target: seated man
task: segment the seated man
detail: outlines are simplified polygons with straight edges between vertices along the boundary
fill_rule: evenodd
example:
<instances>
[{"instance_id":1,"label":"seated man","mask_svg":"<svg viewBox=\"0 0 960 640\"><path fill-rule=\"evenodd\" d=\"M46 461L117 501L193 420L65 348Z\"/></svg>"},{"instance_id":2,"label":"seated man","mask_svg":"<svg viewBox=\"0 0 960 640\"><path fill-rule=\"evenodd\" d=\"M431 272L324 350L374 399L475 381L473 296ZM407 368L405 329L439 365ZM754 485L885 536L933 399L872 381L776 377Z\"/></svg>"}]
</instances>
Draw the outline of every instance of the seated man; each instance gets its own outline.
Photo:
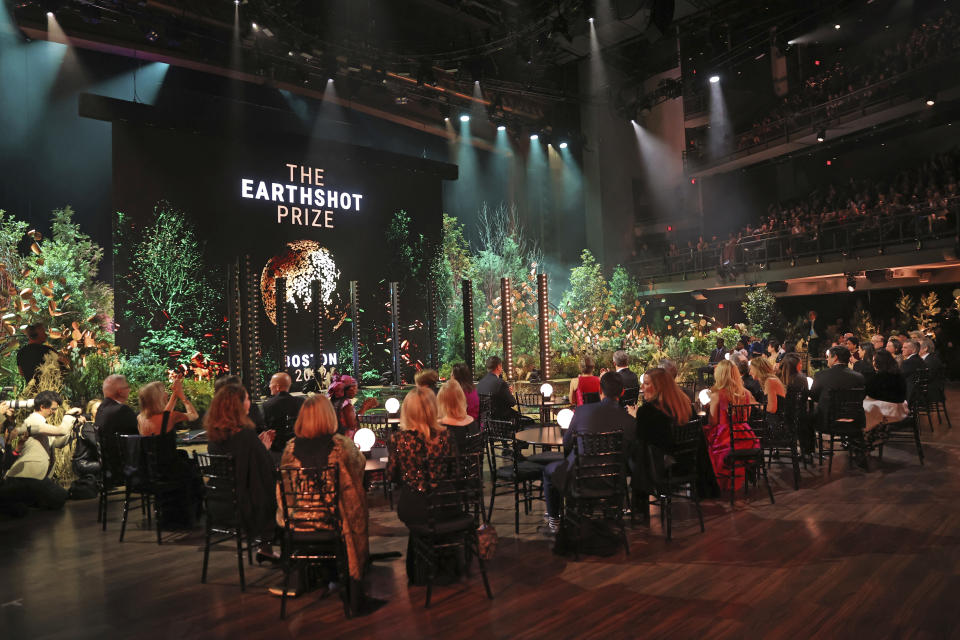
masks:
<instances>
[{"instance_id":1,"label":"seated man","mask_svg":"<svg viewBox=\"0 0 960 640\"><path fill-rule=\"evenodd\" d=\"M509 385L501 378L503 371L502 360L497 356L489 356L486 363L487 374L479 380L476 386L477 393L481 395L489 395L491 399L490 416L495 419L513 419L519 414L515 408L517 402Z\"/></svg>"},{"instance_id":2,"label":"seated man","mask_svg":"<svg viewBox=\"0 0 960 640\"><path fill-rule=\"evenodd\" d=\"M810 398L817 402L817 409L818 419L821 423L826 421L831 392L837 390L845 390L865 387L865 380L862 374L852 370L848 366L850 355L849 351L843 346L834 346L828 351L827 368L818 372L815 377L810 392Z\"/></svg>"},{"instance_id":3,"label":"seated man","mask_svg":"<svg viewBox=\"0 0 960 640\"><path fill-rule=\"evenodd\" d=\"M613 362L617 372L621 377L625 389L639 389L640 383L637 375L628 367L629 357L626 351L622 350L616 350L613 355Z\"/></svg>"},{"instance_id":4,"label":"seated man","mask_svg":"<svg viewBox=\"0 0 960 640\"><path fill-rule=\"evenodd\" d=\"M625 454L625 465L631 456L636 439L636 421L628 412L619 406L619 398L623 391L623 384L618 373L608 372L601 377L601 402L584 405L577 408L563 439L565 459L549 463L543 470L543 491L547 505L546 518L550 533L556 533L559 525L558 517L561 497L570 482L575 459L573 449L576 434L601 433L615 431L624 431L623 443Z\"/></svg>"},{"instance_id":5,"label":"seated man","mask_svg":"<svg viewBox=\"0 0 960 640\"><path fill-rule=\"evenodd\" d=\"M927 368L925 362L919 354L920 346L916 340L905 340L902 346L902 354L903 358L900 364L901 374L906 382L907 398L911 398L914 384L914 376L918 370Z\"/></svg>"},{"instance_id":6,"label":"seated man","mask_svg":"<svg viewBox=\"0 0 960 640\"><path fill-rule=\"evenodd\" d=\"M118 374L113 374L104 379L102 386L104 400L97 411L95 426L107 471L108 479L111 484L122 484L121 459L117 441L117 435L139 435L137 415L126 403L130 393L130 387L125 377Z\"/></svg>"},{"instance_id":7,"label":"seated man","mask_svg":"<svg viewBox=\"0 0 960 640\"><path fill-rule=\"evenodd\" d=\"M57 411L61 402L60 396L52 391L41 391L34 400L34 411L16 430L18 440L16 460L6 474L0 493L0 502L18 501L30 506L51 509L61 509L68 497L68 492L50 477L53 471L54 449L66 446L73 439L73 426L84 418L77 415L66 415L60 425L55 426L47 423L47 419ZM79 414L80 408L71 410Z\"/></svg>"},{"instance_id":8,"label":"seated man","mask_svg":"<svg viewBox=\"0 0 960 640\"><path fill-rule=\"evenodd\" d=\"M272 430L272 437L269 436L271 454L278 462L287 443L293 436L293 427L304 401L304 397L293 396L289 392L292 385L292 378L285 372L278 372L271 377L270 384L271 397L262 403L264 422L269 434Z\"/></svg>"}]
</instances>

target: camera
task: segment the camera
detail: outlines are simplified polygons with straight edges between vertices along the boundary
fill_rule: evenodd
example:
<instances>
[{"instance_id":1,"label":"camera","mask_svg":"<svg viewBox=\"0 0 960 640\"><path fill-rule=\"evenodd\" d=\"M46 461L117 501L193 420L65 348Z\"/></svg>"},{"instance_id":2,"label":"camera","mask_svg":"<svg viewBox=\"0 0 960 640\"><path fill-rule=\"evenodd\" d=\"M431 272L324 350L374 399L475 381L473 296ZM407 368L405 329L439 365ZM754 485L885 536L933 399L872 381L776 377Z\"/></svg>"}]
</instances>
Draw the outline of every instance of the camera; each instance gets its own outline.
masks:
<instances>
[{"instance_id":1,"label":"camera","mask_svg":"<svg viewBox=\"0 0 960 640\"><path fill-rule=\"evenodd\" d=\"M31 399L15 399L8 401L9 407L12 409L17 410L26 408L27 409L32 409L34 406L34 399L30 398Z\"/></svg>"}]
</instances>

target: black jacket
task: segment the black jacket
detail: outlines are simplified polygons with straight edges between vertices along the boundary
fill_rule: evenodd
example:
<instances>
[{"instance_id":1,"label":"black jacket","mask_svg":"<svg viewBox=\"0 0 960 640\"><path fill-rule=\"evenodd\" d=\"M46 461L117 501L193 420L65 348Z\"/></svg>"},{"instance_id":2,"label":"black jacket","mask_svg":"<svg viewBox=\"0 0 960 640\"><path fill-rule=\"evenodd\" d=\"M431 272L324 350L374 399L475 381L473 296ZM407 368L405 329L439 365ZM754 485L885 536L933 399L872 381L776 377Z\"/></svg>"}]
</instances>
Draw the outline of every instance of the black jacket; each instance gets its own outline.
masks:
<instances>
[{"instance_id":1,"label":"black jacket","mask_svg":"<svg viewBox=\"0 0 960 640\"><path fill-rule=\"evenodd\" d=\"M476 389L478 394L491 396L491 417L497 419L508 419L514 416L515 412L513 408L516 404L516 400L509 389L509 385L499 377L492 373L488 373L477 382Z\"/></svg>"},{"instance_id":2,"label":"black jacket","mask_svg":"<svg viewBox=\"0 0 960 640\"><path fill-rule=\"evenodd\" d=\"M632 456L635 449L637 436L637 424L635 419L621 407L616 399L604 398L601 402L582 405L577 408L563 439L563 447L566 458L557 468L551 477L556 487L561 488L565 487L575 462L575 454L573 450L577 434L600 433L618 431L623 431L623 444L626 460Z\"/></svg>"},{"instance_id":3,"label":"black jacket","mask_svg":"<svg viewBox=\"0 0 960 640\"><path fill-rule=\"evenodd\" d=\"M924 361L916 353L908 358L904 358L900 365L900 371L906 383L906 387L907 397L909 398L912 392L913 386L913 379L914 375L918 370L926 368Z\"/></svg>"},{"instance_id":4,"label":"black jacket","mask_svg":"<svg viewBox=\"0 0 960 640\"><path fill-rule=\"evenodd\" d=\"M267 429L276 429L276 435L270 450L282 452L287 443L293 435L293 427L300 410L304 402L304 397L293 396L288 392L282 391L264 401L261 406L264 422Z\"/></svg>"},{"instance_id":5,"label":"black jacket","mask_svg":"<svg viewBox=\"0 0 960 640\"><path fill-rule=\"evenodd\" d=\"M826 420L826 411L829 404L831 391L852 389L865 387L865 380L863 375L850 369L846 365L838 364L816 373L813 384L810 390L810 397L818 402L818 411L822 419Z\"/></svg>"},{"instance_id":6,"label":"black jacket","mask_svg":"<svg viewBox=\"0 0 960 640\"><path fill-rule=\"evenodd\" d=\"M866 384L865 390L867 396L874 399L889 402L900 403L907 399L906 390L906 384L902 376L895 373L885 372L875 374Z\"/></svg>"},{"instance_id":7,"label":"black jacket","mask_svg":"<svg viewBox=\"0 0 960 640\"><path fill-rule=\"evenodd\" d=\"M208 451L212 454L233 456L235 465L237 498L242 521L246 529L245 533L268 540L273 537L277 507L275 491L274 465L270 455L257 436L253 429L242 428L223 442L209 442Z\"/></svg>"},{"instance_id":8,"label":"black jacket","mask_svg":"<svg viewBox=\"0 0 960 640\"><path fill-rule=\"evenodd\" d=\"M82 425L75 441L75 447L72 459L72 465L77 476L82 478L87 477L97 478L100 468L97 452L96 430L93 424L87 422Z\"/></svg>"},{"instance_id":9,"label":"black jacket","mask_svg":"<svg viewBox=\"0 0 960 640\"><path fill-rule=\"evenodd\" d=\"M725 348L716 348L711 354L709 360L710 363L718 363L724 360L724 358L727 352Z\"/></svg>"},{"instance_id":10,"label":"black jacket","mask_svg":"<svg viewBox=\"0 0 960 640\"><path fill-rule=\"evenodd\" d=\"M624 368L624 369L616 371L622 380L624 389L637 389L640 385L638 377L630 368Z\"/></svg>"},{"instance_id":11,"label":"black jacket","mask_svg":"<svg viewBox=\"0 0 960 640\"><path fill-rule=\"evenodd\" d=\"M110 398L106 398L101 404L97 412L95 423L97 436L100 443L109 478L117 482L122 478L121 462L117 439L117 435L139 435L136 413L127 404L121 404Z\"/></svg>"},{"instance_id":12,"label":"black jacket","mask_svg":"<svg viewBox=\"0 0 960 640\"><path fill-rule=\"evenodd\" d=\"M929 373L929 389L931 393L931 399L936 400L942 400L944 391L944 376L943 365L936 353L932 353L922 360Z\"/></svg>"},{"instance_id":13,"label":"black jacket","mask_svg":"<svg viewBox=\"0 0 960 640\"><path fill-rule=\"evenodd\" d=\"M853 366L853 370L863 375L866 381L869 381L876 373L874 367L868 362L864 360L857 360Z\"/></svg>"}]
</instances>

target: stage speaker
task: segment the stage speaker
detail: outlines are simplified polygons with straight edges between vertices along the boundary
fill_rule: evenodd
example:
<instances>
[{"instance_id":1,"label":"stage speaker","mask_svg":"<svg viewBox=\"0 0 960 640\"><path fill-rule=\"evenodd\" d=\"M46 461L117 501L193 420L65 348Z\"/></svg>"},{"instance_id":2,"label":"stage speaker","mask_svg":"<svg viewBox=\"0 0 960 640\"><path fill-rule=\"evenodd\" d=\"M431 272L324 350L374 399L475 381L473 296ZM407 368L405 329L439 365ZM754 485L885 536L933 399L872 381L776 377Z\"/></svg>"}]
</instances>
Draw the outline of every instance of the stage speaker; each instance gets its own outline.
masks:
<instances>
[{"instance_id":1,"label":"stage speaker","mask_svg":"<svg viewBox=\"0 0 960 640\"><path fill-rule=\"evenodd\" d=\"M766 288L771 292L776 293L783 293L787 291L788 287L788 283L785 281L771 281L766 284Z\"/></svg>"},{"instance_id":2,"label":"stage speaker","mask_svg":"<svg viewBox=\"0 0 960 640\"><path fill-rule=\"evenodd\" d=\"M881 269L877 270L869 270L865 272L866 277L870 283L879 284L885 282L890 279L890 271L886 269Z\"/></svg>"}]
</instances>

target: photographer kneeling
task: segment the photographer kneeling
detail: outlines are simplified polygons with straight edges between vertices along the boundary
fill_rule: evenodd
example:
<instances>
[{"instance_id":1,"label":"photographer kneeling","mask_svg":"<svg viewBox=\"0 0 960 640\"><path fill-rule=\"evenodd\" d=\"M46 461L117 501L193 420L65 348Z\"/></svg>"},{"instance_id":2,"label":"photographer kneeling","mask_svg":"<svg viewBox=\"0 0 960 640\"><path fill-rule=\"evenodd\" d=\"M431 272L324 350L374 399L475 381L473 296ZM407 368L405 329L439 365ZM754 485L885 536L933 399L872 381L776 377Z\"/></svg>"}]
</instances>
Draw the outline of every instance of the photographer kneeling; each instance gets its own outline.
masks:
<instances>
[{"instance_id":1,"label":"photographer kneeling","mask_svg":"<svg viewBox=\"0 0 960 640\"><path fill-rule=\"evenodd\" d=\"M14 462L8 471L0 488L0 502L19 502L26 505L49 509L61 509L68 497L68 491L49 477L52 472L56 449L67 445L73 438L73 427L85 419L77 415L65 415L60 425L56 426L47 423L47 419L59 408L61 397L54 391L42 391L34 398L34 412L15 430L19 440ZM78 408L70 411L80 413Z\"/></svg>"}]
</instances>

